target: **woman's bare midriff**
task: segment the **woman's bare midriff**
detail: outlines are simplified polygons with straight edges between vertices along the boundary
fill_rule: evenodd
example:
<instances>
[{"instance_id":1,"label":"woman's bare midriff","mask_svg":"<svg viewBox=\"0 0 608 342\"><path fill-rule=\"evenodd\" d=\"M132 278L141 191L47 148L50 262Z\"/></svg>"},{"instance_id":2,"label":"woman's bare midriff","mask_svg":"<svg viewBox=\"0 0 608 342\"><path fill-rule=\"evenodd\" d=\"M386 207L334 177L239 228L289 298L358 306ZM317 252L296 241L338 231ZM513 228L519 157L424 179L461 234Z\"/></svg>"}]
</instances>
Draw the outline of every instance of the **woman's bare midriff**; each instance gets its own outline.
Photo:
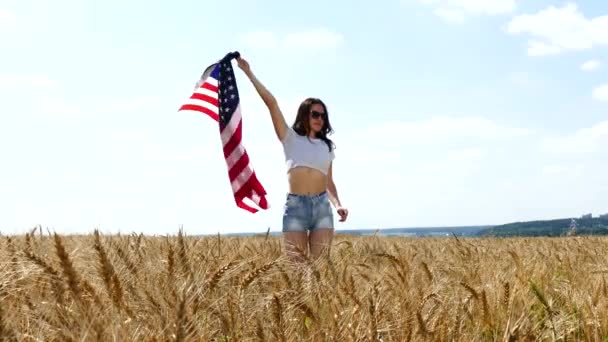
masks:
<instances>
[{"instance_id":1,"label":"woman's bare midriff","mask_svg":"<svg viewBox=\"0 0 608 342\"><path fill-rule=\"evenodd\" d=\"M306 167L297 167L292 169L288 172L289 192L291 193L303 195L313 195L321 193L327 189L327 176L317 170Z\"/></svg>"}]
</instances>

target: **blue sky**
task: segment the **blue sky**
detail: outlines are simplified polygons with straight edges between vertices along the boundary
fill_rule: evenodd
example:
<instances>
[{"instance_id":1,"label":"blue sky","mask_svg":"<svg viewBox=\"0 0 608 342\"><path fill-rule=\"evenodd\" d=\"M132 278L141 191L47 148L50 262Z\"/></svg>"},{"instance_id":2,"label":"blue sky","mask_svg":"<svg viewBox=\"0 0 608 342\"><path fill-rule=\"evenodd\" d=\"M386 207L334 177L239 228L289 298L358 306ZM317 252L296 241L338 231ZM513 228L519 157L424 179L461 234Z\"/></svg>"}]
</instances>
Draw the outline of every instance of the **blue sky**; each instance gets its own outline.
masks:
<instances>
[{"instance_id":1,"label":"blue sky","mask_svg":"<svg viewBox=\"0 0 608 342\"><path fill-rule=\"evenodd\" d=\"M334 170L339 195L351 212L347 223L337 223L337 229L454 225L496 224L526 220L608 213L608 2L587 0L578 2L493 0L390 0L373 4L368 1L309 1L303 4L270 1L196 2L54 0L1 0L0 13L0 231L20 233L38 224L60 232L116 231L155 234L175 233L181 224L189 234L280 230L281 212L287 186L283 155L264 105L242 72L237 73L244 119L244 142L261 183L267 188L272 209L251 214L234 206L215 122L203 115L177 112L205 67L230 51L238 50L249 60L256 75L277 96L289 123L293 120L298 103L307 96L322 97L328 105L337 148Z\"/></svg>"}]
</instances>

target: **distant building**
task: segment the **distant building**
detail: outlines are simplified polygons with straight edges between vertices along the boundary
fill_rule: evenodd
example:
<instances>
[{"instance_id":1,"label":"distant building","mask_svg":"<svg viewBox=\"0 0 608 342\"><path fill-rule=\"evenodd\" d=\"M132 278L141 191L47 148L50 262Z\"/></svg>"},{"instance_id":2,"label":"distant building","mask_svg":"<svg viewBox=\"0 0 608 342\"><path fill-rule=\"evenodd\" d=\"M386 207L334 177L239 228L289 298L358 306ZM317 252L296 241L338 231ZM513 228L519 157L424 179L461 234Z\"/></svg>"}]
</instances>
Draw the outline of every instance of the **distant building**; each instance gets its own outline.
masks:
<instances>
[{"instance_id":1,"label":"distant building","mask_svg":"<svg viewBox=\"0 0 608 342\"><path fill-rule=\"evenodd\" d=\"M591 213L581 216L581 219L590 219L592 218L592 214Z\"/></svg>"},{"instance_id":2,"label":"distant building","mask_svg":"<svg viewBox=\"0 0 608 342\"><path fill-rule=\"evenodd\" d=\"M566 234L568 236L575 236L577 233L577 223L575 219L571 219L571 223L568 230Z\"/></svg>"},{"instance_id":3,"label":"distant building","mask_svg":"<svg viewBox=\"0 0 608 342\"><path fill-rule=\"evenodd\" d=\"M599 218L604 219L608 219L608 213L604 214L603 214L599 216Z\"/></svg>"}]
</instances>

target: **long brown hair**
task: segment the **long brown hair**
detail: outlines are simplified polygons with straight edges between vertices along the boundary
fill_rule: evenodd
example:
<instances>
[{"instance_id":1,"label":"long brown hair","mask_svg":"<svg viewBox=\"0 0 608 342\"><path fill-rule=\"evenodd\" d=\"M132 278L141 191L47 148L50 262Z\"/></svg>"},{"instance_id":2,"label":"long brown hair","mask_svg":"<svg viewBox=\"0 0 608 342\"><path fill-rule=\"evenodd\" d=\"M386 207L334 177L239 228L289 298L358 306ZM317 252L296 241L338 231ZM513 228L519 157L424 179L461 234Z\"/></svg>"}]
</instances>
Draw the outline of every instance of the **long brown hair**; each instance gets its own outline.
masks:
<instances>
[{"instance_id":1,"label":"long brown hair","mask_svg":"<svg viewBox=\"0 0 608 342\"><path fill-rule=\"evenodd\" d=\"M308 136L310 129L309 122L309 118L312 106L316 104L323 106L325 112L322 129L316 133L316 137L324 141L327 145L330 152L336 147L332 140L326 137L334 132L329 121L329 114L327 110L327 107L323 101L317 98L309 97L303 101L299 106L295 120L292 126L293 130L300 135L304 136Z\"/></svg>"}]
</instances>

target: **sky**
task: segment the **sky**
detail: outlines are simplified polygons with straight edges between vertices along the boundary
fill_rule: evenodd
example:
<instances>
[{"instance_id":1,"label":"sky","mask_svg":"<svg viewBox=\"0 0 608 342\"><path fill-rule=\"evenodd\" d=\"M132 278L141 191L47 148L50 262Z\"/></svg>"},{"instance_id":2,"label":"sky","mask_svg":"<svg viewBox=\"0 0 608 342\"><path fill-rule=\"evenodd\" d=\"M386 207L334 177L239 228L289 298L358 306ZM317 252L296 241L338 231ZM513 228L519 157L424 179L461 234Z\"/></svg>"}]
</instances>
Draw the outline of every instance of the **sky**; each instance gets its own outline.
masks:
<instances>
[{"instance_id":1,"label":"sky","mask_svg":"<svg viewBox=\"0 0 608 342\"><path fill-rule=\"evenodd\" d=\"M608 213L608 2L593 0L578 1L460 0L309 1L300 3L269 1L182 1L0 0L0 232L21 233L38 226L62 233L113 232L159 235L176 233L181 226L186 234L281 231L283 205L288 188L284 157L265 106L242 71L236 73L243 117L243 142L255 171L268 193L271 208L252 214L234 205L216 122L202 114L177 111L206 67L229 52L238 51L250 62L253 72L277 98L290 125L300 102L311 95L326 101L337 147L333 173L341 201L350 212L347 222L336 222L336 229L490 225L529 220L575 217Z\"/></svg>"}]
</instances>

